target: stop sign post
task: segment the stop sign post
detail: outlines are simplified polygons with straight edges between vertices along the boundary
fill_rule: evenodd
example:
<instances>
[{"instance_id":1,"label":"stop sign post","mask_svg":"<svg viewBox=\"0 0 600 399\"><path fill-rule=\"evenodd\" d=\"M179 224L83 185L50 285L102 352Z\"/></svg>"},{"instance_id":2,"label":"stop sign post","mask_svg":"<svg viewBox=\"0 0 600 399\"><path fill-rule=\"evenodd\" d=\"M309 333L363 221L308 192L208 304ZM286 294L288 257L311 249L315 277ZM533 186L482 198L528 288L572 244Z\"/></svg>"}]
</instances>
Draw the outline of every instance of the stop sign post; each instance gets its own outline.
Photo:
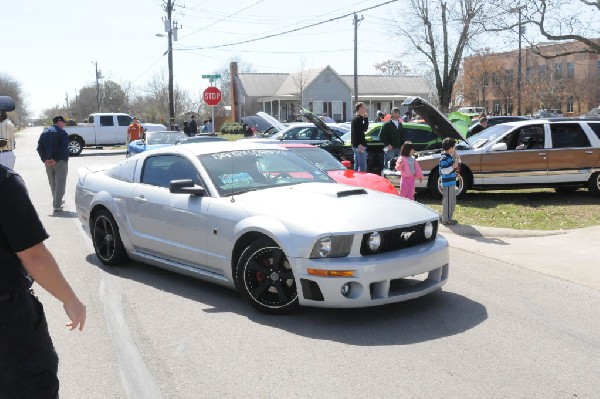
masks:
<instances>
[{"instance_id":1,"label":"stop sign post","mask_svg":"<svg viewBox=\"0 0 600 399\"><path fill-rule=\"evenodd\" d=\"M218 105L221 101L222 97L222 93L218 88L213 86L210 86L204 90L203 95L204 100L207 105L211 106L212 121L211 125L212 125L212 133L214 133L214 107Z\"/></svg>"}]
</instances>

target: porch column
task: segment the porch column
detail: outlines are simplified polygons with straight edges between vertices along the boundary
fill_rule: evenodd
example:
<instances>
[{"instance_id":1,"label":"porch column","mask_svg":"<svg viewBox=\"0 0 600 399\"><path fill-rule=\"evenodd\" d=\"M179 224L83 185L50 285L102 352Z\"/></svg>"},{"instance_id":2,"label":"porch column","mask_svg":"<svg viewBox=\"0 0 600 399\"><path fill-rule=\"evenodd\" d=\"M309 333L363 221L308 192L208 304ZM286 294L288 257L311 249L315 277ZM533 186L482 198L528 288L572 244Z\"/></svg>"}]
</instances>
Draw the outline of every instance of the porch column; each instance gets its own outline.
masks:
<instances>
[{"instance_id":1,"label":"porch column","mask_svg":"<svg viewBox=\"0 0 600 399\"><path fill-rule=\"evenodd\" d=\"M278 111L277 118L280 122L281 120L281 101L282 100L278 99Z\"/></svg>"}]
</instances>

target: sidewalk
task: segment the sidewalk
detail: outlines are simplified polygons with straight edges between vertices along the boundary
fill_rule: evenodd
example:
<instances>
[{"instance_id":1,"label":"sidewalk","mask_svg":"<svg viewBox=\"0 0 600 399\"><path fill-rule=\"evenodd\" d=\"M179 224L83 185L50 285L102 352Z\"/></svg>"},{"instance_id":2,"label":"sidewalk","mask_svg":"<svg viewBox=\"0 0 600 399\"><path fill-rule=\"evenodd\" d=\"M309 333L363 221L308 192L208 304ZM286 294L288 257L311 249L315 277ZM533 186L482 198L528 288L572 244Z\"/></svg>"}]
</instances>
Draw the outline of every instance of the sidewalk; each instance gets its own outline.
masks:
<instances>
[{"instance_id":1,"label":"sidewalk","mask_svg":"<svg viewBox=\"0 0 600 399\"><path fill-rule=\"evenodd\" d=\"M504 261L518 266L573 282L581 285L600 290L600 226L571 230L549 231L514 230L510 229L460 225L446 226L440 225L440 233L446 237L453 248L483 255L487 257Z\"/></svg>"}]
</instances>

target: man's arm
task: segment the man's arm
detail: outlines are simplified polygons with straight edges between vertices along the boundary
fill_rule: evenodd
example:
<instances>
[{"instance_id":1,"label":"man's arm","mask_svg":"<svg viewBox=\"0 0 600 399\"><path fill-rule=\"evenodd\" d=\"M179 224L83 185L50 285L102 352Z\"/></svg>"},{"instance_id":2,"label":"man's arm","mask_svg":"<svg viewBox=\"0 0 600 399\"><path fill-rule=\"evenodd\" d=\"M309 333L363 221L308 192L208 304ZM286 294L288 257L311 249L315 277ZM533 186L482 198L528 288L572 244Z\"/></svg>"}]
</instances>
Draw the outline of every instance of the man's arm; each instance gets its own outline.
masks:
<instances>
[{"instance_id":1,"label":"man's arm","mask_svg":"<svg viewBox=\"0 0 600 399\"><path fill-rule=\"evenodd\" d=\"M37 151L42 162L45 162L47 159L47 157L43 141L44 133L42 133L38 141Z\"/></svg>"},{"instance_id":2,"label":"man's arm","mask_svg":"<svg viewBox=\"0 0 600 399\"><path fill-rule=\"evenodd\" d=\"M379 136L381 142L383 143L384 147L386 147L390 144L390 140L388 138L388 134L389 134L388 130L389 124L387 121L382 127L381 132Z\"/></svg>"},{"instance_id":3,"label":"man's arm","mask_svg":"<svg viewBox=\"0 0 600 399\"><path fill-rule=\"evenodd\" d=\"M42 242L16 254L27 271L39 285L63 303L63 307L70 320L66 325L71 330L77 328L81 331L84 327L86 318L86 308L77 297L61 272L54 258Z\"/></svg>"}]
</instances>

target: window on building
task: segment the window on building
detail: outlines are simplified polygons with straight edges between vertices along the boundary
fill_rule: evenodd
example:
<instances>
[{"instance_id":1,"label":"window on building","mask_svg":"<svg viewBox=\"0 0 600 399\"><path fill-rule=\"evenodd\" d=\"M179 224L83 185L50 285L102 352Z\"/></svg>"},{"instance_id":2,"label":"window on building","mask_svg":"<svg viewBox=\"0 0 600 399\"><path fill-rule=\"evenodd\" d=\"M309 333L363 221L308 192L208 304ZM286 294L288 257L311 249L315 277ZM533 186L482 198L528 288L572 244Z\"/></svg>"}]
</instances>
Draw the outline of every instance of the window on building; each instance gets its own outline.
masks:
<instances>
[{"instance_id":1,"label":"window on building","mask_svg":"<svg viewBox=\"0 0 600 399\"><path fill-rule=\"evenodd\" d=\"M511 85L513 82L513 71L512 69L510 70L506 70L505 73L505 81L507 85Z\"/></svg>"},{"instance_id":2,"label":"window on building","mask_svg":"<svg viewBox=\"0 0 600 399\"><path fill-rule=\"evenodd\" d=\"M600 61L597 61L597 71L600 76Z\"/></svg>"},{"instance_id":3,"label":"window on building","mask_svg":"<svg viewBox=\"0 0 600 399\"><path fill-rule=\"evenodd\" d=\"M534 67L532 66L528 66L526 69L526 77L528 77L528 78L532 76L534 72Z\"/></svg>"},{"instance_id":4,"label":"window on building","mask_svg":"<svg viewBox=\"0 0 600 399\"><path fill-rule=\"evenodd\" d=\"M562 79L563 66L562 63L558 63L554 65L554 73L555 79Z\"/></svg>"},{"instance_id":5,"label":"window on building","mask_svg":"<svg viewBox=\"0 0 600 399\"><path fill-rule=\"evenodd\" d=\"M573 96L571 96L567 98L566 112L568 112L572 113L574 108L574 100Z\"/></svg>"},{"instance_id":6,"label":"window on building","mask_svg":"<svg viewBox=\"0 0 600 399\"><path fill-rule=\"evenodd\" d=\"M483 84L484 87L486 87L489 85L488 76L488 75L485 71L482 76Z\"/></svg>"},{"instance_id":7,"label":"window on building","mask_svg":"<svg viewBox=\"0 0 600 399\"><path fill-rule=\"evenodd\" d=\"M497 73L493 73L492 78L495 86L500 86L500 77Z\"/></svg>"},{"instance_id":8,"label":"window on building","mask_svg":"<svg viewBox=\"0 0 600 399\"><path fill-rule=\"evenodd\" d=\"M507 107L506 111L508 115L512 115L513 114L513 110L514 106L513 105L513 101L512 99L508 99L507 102Z\"/></svg>"},{"instance_id":9,"label":"window on building","mask_svg":"<svg viewBox=\"0 0 600 399\"><path fill-rule=\"evenodd\" d=\"M320 114L319 115L323 113L323 102L321 101L314 101L313 103L313 107L312 111L316 114Z\"/></svg>"},{"instance_id":10,"label":"window on building","mask_svg":"<svg viewBox=\"0 0 600 399\"><path fill-rule=\"evenodd\" d=\"M544 77L546 75L547 71L547 66L545 65L540 65L539 68L539 73L540 77Z\"/></svg>"},{"instance_id":11,"label":"window on building","mask_svg":"<svg viewBox=\"0 0 600 399\"><path fill-rule=\"evenodd\" d=\"M574 62L568 62L567 65L567 77L571 79L574 78L574 72L575 66Z\"/></svg>"},{"instance_id":12,"label":"window on building","mask_svg":"<svg viewBox=\"0 0 600 399\"><path fill-rule=\"evenodd\" d=\"M494 100L493 106L493 110L494 114L499 114L500 112L501 104L500 100Z\"/></svg>"}]
</instances>

